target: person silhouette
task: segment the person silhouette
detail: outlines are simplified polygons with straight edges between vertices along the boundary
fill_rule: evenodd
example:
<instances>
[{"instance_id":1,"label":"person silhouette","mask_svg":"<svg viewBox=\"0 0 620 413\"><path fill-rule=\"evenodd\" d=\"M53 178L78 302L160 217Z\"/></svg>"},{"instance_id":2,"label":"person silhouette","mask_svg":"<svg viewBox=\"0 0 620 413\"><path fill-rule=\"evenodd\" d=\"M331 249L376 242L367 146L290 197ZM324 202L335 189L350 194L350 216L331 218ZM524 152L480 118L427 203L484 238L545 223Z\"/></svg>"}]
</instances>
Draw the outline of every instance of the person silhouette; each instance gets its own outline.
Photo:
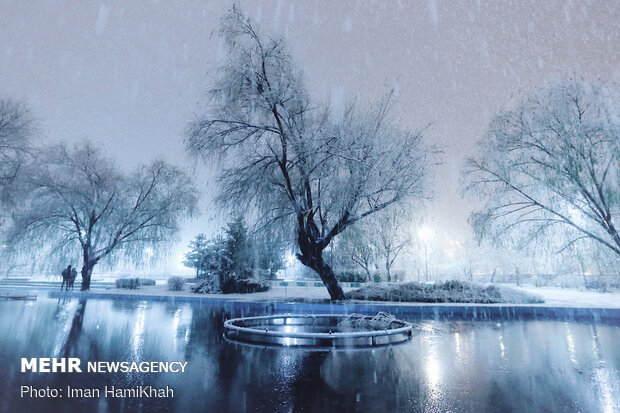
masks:
<instances>
[{"instance_id":1,"label":"person silhouette","mask_svg":"<svg viewBox=\"0 0 620 413\"><path fill-rule=\"evenodd\" d=\"M69 264L62 272L63 281L62 281L60 290L62 291L63 287L64 285L67 291L69 291L70 282L72 277L72 266Z\"/></svg>"},{"instance_id":2,"label":"person silhouette","mask_svg":"<svg viewBox=\"0 0 620 413\"><path fill-rule=\"evenodd\" d=\"M73 267L71 271L70 286L69 286L72 291L74 284L74 283L77 276L77 271L75 267Z\"/></svg>"}]
</instances>

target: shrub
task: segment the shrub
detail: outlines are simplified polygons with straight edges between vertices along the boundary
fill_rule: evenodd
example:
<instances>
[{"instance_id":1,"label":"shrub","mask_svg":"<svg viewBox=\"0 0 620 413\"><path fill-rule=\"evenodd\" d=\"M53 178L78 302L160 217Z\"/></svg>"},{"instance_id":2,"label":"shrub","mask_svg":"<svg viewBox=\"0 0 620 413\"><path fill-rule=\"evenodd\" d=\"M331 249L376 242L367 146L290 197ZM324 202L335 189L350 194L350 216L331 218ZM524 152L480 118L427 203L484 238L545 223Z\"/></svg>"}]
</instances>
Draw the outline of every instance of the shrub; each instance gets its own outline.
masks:
<instances>
[{"instance_id":1,"label":"shrub","mask_svg":"<svg viewBox=\"0 0 620 413\"><path fill-rule=\"evenodd\" d=\"M267 291L270 287L268 283L262 280L256 279L236 279L231 277L224 282L218 290L215 285L212 279L201 280L197 285L191 288L194 293L205 294L222 293L226 294L233 293L250 293Z\"/></svg>"},{"instance_id":2,"label":"shrub","mask_svg":"<svg viewBox=\"0 0 620 413\"><path fill-rule=\"evenodd\" d=\"M364 273L352 271L344 271L336 274L336 279L340 282L366 282L367 280L367 275Z\"/></svg>"},{"instance_id":3,"label":"shrub","mask_svg":"<svg viewBox=\"0 0 620 413\"><path fill-rule=\"evenodd\" d=\"M596 276L587 276L584 281L587 290L592 290L597 291L603 293L607 292L609 286L604 277Z\"/></svg>"},{"instance_id":4,"label":"shrub","mask_svg":"<svg viewBox=\"0 0 620 413\"><path fill-rule=\"evenodd\" d=\"M190 287L191 291L198 294L212 294L221 292L216 287L213 278L205 278L207 279L202 279L198 281L195 285Z\"/></svg>"},{"instance_id":5,"label":"shrub","mask_svg":"<svg viewBox=\"0 0 620 413\"><path fill-rule=\"evenodd\" d=\"M138 289L140 285L140 279L138 278L121 278L115 280L115 284L116 288L131 289Z\"/></svg>"},{"instance_id":6,"label":"shrub","mask_svg":"<svg viewBox=\"0 0 620 413\"><path fill-rule=\"evenodd\" d=\"M168 284L168 289L172 291L179 291L183 290L184 284L185 286L186 281L184 277L174 276L169 278L167 282Z\"/></svg>"},{"instance_id":7,"label":"shrub","mask_svg":"<svg viewBox=\"0 0 620 413\"><path fill-rule=\"evenodd\" d=\"M140 286L154 286L156 285L156 281L152 279L144 278L140 278L139 281Z\"/></svg>"},{"instance_id":8,"label":"shrub","mask_svg":"<svg viewBox=\"0 0 620 413\"><path fill-rule=\"evenodd\" d=\"M372 285L348 292L347 297L351 299L378 301L417 302L449 302L472 303L540 303L544 302L543 298L536 295L526 293L506 287L501 287L494 285L485 286L473 283L453 280L431 285L427 285L415 282L387 285Z\"/></svg>"},{"instance_id":9,"label":"shrub","mask_svg":"<svg viewBox=\"0 0 620 413\"><path fill-rule=\"evenodd\" d=\"M269 284L261 280L257 279L240 279L230 278L224 282L221 287L222 292L226 294L231 293L248 293L261 292L269 290Z\"/></svg>"}]
</instances>

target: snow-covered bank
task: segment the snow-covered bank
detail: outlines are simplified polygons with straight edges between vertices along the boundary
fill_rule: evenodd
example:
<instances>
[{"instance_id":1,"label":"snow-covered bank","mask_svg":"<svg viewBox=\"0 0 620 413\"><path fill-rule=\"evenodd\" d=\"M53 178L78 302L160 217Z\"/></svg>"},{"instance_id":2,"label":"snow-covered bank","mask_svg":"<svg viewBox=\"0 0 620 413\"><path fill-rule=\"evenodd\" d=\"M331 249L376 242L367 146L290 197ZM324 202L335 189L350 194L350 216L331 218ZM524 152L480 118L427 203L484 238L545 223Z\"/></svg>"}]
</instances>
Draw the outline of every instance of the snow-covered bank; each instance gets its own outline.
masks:
<instances>
[{"instance_id":1,"label":"snow-covered bank","mask_svg":"<svg viewBox=\"0 0 620 413\"><path fill-rule=\"evenodd\" d=\"M163 285L145 287L135 290L126 290L113 288L105 290L99 290L84 294L91 294L99 296L142 296L146 299L153 297L186 297L195 300L210 300L263 301L315 301L328 300L329 296L326 289L322 287L272 287L269 291L249 294L196 294L187 290L181 291L170 291ZM509 304L516 306L562 307L620 308L620 293L602 293L546 288L524 288L514 287L515 289L537 294L544 298L545 304ZM440 303L398 303L399 305L440 306L468 305L475 306L483 305L488 306L506 306L506 304L472 304ZM78 296L83 295L78 291L67 294ZM387 305L391 302L383 302ZM354 300L359 303L363 301Z\"/></svg>"},{"instance_id":2,"label":"snow-covered bank","mask_svg":"<svg viewBox=\"0 0 620 413\"><path fill-rule=\"evenodd\" d=\"M546 288L524 287L519 287L521 290L540 295L545 299L545 305L560 307L586 307L609 308L620 308L620 292L602 293L600 292L572 290L557 288Z\"/></svg>"}]
</instances>

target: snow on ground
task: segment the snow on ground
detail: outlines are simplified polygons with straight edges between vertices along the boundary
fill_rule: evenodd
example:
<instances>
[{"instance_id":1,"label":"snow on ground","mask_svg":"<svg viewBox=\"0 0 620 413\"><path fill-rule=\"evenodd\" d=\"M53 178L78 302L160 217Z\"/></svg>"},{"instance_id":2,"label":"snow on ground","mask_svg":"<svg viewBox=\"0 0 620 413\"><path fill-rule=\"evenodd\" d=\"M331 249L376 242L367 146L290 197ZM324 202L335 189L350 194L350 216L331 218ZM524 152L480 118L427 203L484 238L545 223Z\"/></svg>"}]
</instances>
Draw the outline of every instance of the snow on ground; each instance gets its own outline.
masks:
<instances>
[{"instance_id":1,"label":"snow on ground","mask_svg":"<svg viewBox=\"0 0 620 413\"><path fill-rule=\"evenodd\" d=\"M285 301L305 299L312 300L328 299L329 295L324 287L272 287L269 291L249 294L196 294L187 290L178 292L168 291L164 284L150 287L142 287L136 290L112 289L95 291L104 294L120 294L154 296L179 296L198 297L206 299L219 298L254 301ZM539 288L510 286L513 288L540 295L545 299L545 303L541 304L481 304L498 306L513 305L523 305L563 307L586 307L609 308L620 308L620 292L604 293L553 288ZM454 304L448 303L398 303L398 305L464 305L459 303ZM465 304L469 305L481 305L479 304Z\"/></svg>"},{"instance_id":2,"label":"snow on ground","mask_svg":"<svg viewBox=\"0 0 620 413\"><path fill-rule=\"evenodd\" d=\"M520 289L531 293L535 293L542 296L545 300L545 305L549 306L568 307L589 307L612 308L620 308L620 292L614 292L604 293L589 291L584 291L555 288L550 288L520 287Z\"/></svg>"}]
</instances>

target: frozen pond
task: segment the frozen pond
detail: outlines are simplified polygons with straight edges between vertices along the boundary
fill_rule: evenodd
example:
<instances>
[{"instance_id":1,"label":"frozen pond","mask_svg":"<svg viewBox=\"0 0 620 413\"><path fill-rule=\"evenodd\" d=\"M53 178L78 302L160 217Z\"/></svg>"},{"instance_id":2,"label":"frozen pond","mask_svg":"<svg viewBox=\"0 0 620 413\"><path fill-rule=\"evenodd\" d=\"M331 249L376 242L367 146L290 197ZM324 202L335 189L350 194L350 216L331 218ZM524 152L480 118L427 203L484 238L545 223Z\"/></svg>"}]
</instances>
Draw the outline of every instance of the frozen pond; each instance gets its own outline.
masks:
<instances>
[{"instance_id":1,"label":"frozen pond","mask_svg":"<svg viewBox=\"0 0 620 413\"><path fill-rule=\"evenodd\" d=\"M554 319L467 318L397 315L416 324L412 339L402 345L372 350L317 352L288 348L268 348L227 342L223 337L223 323L226 318L263 314L271 311L230 304L217 306L200 303L106 299L64 299L40 297L36 302L0 302L0 412L28 411L127 412L177 411L354 411L558 411L611 412L620 410L620 330L618 320L597 321L567 318ZM186 373L94 373L70 374L20 373L20 357L78 357L84 361L188 361ZM128 388L140 385L174 388L174 398L95 398L73 399L20 398L21 385L104 389L105 385Z\"/></svg>"}]
</instances>

